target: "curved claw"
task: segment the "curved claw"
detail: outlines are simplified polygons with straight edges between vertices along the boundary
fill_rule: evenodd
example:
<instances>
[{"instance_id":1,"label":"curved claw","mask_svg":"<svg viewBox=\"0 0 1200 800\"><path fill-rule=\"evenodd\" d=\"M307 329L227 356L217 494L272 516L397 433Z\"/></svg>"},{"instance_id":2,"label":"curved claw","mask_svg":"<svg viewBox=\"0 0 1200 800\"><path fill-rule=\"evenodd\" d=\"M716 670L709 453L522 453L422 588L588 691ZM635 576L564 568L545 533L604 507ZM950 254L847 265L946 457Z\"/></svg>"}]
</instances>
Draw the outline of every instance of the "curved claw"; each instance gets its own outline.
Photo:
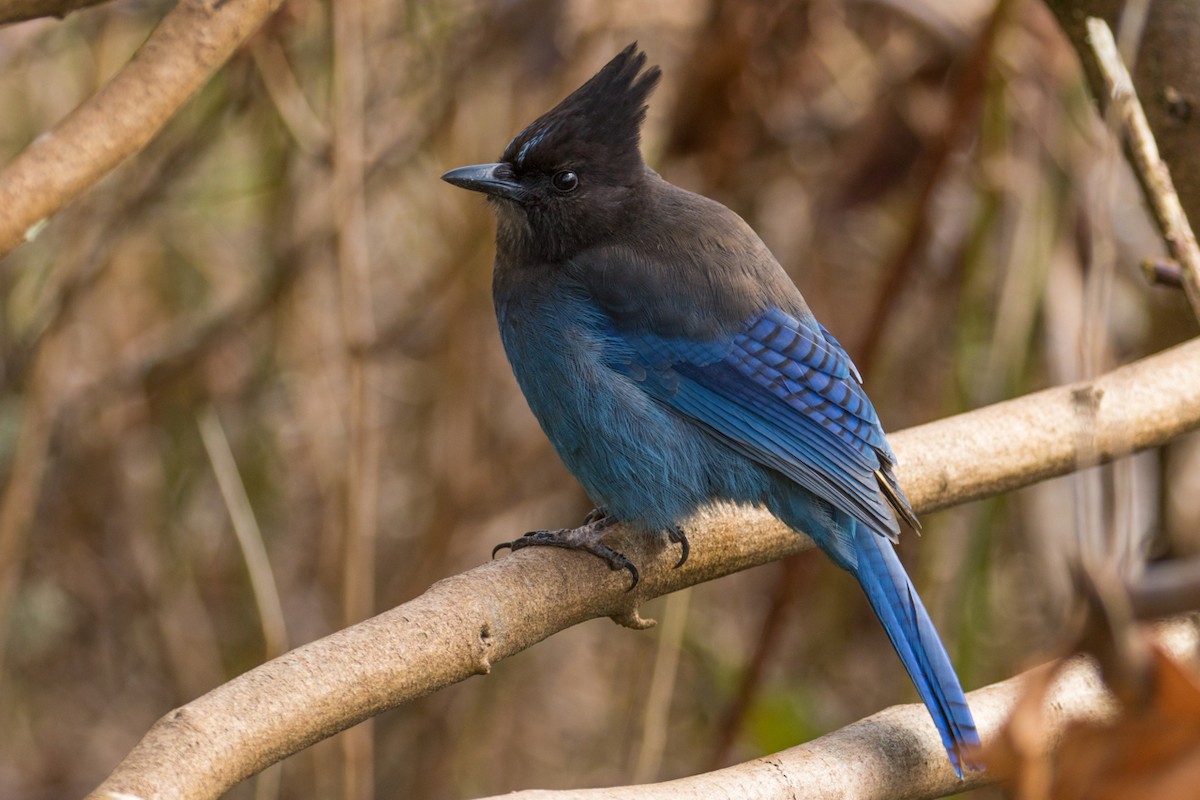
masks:
<instances>
[{"instance_id":1,"label":"curved claw","mask_svg":"<svg viewBox=\"0 0 1200 800\"><path fill-rule=\"evenodd\" d=\"M626 590L627 593L632 591L639 582L640 578L639 573L635 565L627 559L625 559L625 563L621 566L628 570L631 575L631 584ZM616 567L610 564L611 568L616 569Z\"/></svg>"},{"instance_id":2,"label":"curved claw","mask_svg":"<svg viewBox=\"0 0 1200 800\"><path fill-rule=\"evenodd\" d=\"M498 552L505 548L512 549L513 541L499 542L491 551L491 558L494 560Z\"/></svg>"},{"instance_id":3,"label":"curved claw","mask_svg":"<svg viewBox=\"0 0 1200 800\"><path fill-rule=\"evenodd\" d=\"M668 529L668 539L673 543L680 544L682 551L680 558L673 568L678 569L687 561L690 554L690 545L687 537L684 531L680 528L676 526Z\"/></svg>"}]
</instances>

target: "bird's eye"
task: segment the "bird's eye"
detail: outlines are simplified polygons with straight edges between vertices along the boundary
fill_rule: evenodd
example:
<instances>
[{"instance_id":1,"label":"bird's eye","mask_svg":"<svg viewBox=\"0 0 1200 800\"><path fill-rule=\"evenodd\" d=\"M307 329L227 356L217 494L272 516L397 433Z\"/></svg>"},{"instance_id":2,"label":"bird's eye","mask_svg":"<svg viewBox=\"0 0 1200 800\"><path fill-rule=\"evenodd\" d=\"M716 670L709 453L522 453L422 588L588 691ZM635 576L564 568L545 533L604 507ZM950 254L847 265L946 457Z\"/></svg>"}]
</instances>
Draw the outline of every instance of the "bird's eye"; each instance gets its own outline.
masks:
<instances>
[{"instance_id":1,"label":"bird's eye","mask_svg":"<svg viewBox=\"0 0 1200 800\"><path fill-rule=\"evenodd\" d=\"M552 184L557 191L567 193L573 191L578 187L579 181L578 177L575 172L568 170L564 170L556 173L552 178Z\"/></svg>"}]
</instances>

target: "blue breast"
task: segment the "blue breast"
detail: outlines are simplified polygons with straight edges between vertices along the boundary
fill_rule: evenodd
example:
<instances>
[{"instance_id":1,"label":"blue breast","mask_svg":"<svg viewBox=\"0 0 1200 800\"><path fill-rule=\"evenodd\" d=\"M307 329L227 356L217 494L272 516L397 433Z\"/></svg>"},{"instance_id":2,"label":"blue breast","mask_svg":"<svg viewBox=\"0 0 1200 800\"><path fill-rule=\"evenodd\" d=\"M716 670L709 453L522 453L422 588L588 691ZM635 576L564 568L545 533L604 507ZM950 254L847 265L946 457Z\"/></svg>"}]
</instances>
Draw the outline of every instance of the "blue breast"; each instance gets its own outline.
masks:
<instances>
[{"instance_id":1,"label":"blue breast","mask_svg":"<svg viewBox=\"0 0 1200 800\"><path fill-rule=\"evenodd\" d=\"M735 501L759 501L770 479L763 469L732 452L705 430L647 392L644 378L613 367L630 363L630 344L612 332L611 324L580 285L561 279L527 284L518 292L496 292L496 304L501 337L516 377L530 407L568 469L578 478L591 498L617 518L655 532L679 523L699 506L717 497Z\"/></svg>"}]
</instances>

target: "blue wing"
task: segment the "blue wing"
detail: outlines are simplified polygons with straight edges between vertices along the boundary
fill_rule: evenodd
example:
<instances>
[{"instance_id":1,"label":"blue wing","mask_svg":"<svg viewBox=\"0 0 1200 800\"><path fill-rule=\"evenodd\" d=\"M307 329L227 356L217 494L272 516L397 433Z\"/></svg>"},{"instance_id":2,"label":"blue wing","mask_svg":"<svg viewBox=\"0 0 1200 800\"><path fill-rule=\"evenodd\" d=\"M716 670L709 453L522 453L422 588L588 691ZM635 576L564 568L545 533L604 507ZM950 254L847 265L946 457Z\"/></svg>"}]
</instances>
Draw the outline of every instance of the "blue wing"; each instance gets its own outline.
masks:
<instances>
[{"instance_id":1,"label":"blue wing","mask_svg":"<svg viewBox=\"0 0 1200 800\"><path fill-rule=\"evenodd\" d=\"M609 364L640 383L650 394L709 428L729 445L750 458L781 473L874 530L894 538L900 529L888 501L901 504L897 509L908 518L912 515L890 472L895 459L854 366L840 344L813 319L802 320L774 307L751 319L734 334L700 342L637 331L610 331L620 346L614 348Z\"/></svg>"},{"instance_id":2,"label":"blue wing","mask_svg":"<svg viewBox=\"0 0 1200 800\"><path fill-rule=\"evenodd\" d=\"M933 719L957 775L981 765L971 749L979 746L979 737L967 702L949 659L891 544L871 532L895 538L899 529L892 507L912 523L916 520L891 471L895 459L854 366L840 344L813 319L802 320L772 308L749 321L737 333L700 343L639 332L611 332L618 344L610 364L638 382L653 396L708 427L731 447L759 463L777 470L835 507L827 528L805 529L825 551L857 577ZM858 523L869 529L859 534Z\"/></svg>"},{"instance_id":3,"label":"blue wing","mask_svg":"<svg viewBox=\"0 0 1200 800\"><path fill-rule=\"evenodd\" d=\"M782 473L834 507L827 526L805 529L820 546L858 579L932 717L956 773L982 767L972 749L979 746L978 732L959 681L930 619L891 545L874 532L894 538L899 531L892 507L912 523L916 520L891 471L896 461L852 363L840 344L809 316L804 320L771 308L745 323L736 333L700 342L633 331L610 330L614 343L610 365L624 372L659 400L704 425L741 454Z\"/></svg>"}]
</instances>

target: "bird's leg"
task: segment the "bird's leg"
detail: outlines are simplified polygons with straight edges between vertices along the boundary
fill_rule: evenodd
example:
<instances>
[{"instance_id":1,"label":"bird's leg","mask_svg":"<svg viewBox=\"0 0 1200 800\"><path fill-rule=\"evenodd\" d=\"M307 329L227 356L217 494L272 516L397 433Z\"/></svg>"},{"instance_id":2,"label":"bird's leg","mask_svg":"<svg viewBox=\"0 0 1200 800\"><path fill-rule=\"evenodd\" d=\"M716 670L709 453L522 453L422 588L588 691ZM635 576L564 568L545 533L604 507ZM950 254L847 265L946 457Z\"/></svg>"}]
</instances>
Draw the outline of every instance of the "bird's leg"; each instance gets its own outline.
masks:
<instances>
[{"instance_id":1,"label":"bird's leg","mask_svg":"<svg viewBox=\"0 0 1200 800\"><path fill-rule=\"evenodd\" d=\"M677 569L682 566L688 559L690 552L690 545L687 537L683 529L678 526L673 526L667 529L668 538L670 542L681 545L682 552L679 560L673 568Z\"/></svg>"},{"instance_id":2,"label":"bird's leg","mask_svg":"<svg viewBox=\"0 0 1200 800\"><path fill-rule=\"evenodd\" d=\"M615 518L611 516L607 509L602 507L596 507L585 516L584 525L593 525L601 529L609 527L617 522Z\"/></svg>"},{"instance_id":3,"label":"bird's leg","mask_svg":"<svg viewBox=\"0 0 1200 800\"><path fill-rule=\"evenodd\" d=\"M629 591L636 586L640 578L637 568L627 557L604 544L601 540L605 530L618 521L602 509L596 509L588 515L583 525L573 529L547 530L532 531L510 542L502 542L495 546L492 552L493 559L500 550L507 548L515 552L526 547L549 546L589 553L601 559L613 570L628 569L632 579Z\"/></svg>"}]
</instances>

